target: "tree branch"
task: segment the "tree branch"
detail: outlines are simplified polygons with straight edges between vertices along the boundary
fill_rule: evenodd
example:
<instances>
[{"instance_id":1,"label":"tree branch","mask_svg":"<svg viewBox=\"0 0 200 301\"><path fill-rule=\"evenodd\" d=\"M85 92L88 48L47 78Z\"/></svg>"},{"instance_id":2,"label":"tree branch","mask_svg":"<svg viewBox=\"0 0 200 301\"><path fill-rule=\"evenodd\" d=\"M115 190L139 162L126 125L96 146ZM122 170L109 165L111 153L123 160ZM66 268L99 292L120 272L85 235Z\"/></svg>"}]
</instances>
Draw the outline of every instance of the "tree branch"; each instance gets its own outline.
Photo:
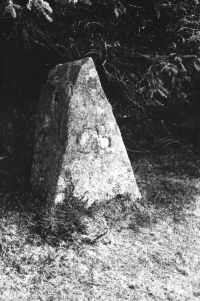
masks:
<instances>
[{"instance_id":1,"label":"tree branch","mask_svg":"<svg viewBox=\"0 0 200 301\"><path fill-rule=\"evenodd\" d=\"M171 53L173 54L165 55L160 55L136 54L131 57L134 59L139 59L139 58L154 62L155 61L162 59L173 59L177 57L181 58L182 60L195 59L199 57L200 55L199 56L194 54L188 55L182 55L175 53ZM116 65L128 68L129 69L135 68L135 65L130 63L127 63L119 61L112 61L113 64Z\"/></svg>"}]
</instances>

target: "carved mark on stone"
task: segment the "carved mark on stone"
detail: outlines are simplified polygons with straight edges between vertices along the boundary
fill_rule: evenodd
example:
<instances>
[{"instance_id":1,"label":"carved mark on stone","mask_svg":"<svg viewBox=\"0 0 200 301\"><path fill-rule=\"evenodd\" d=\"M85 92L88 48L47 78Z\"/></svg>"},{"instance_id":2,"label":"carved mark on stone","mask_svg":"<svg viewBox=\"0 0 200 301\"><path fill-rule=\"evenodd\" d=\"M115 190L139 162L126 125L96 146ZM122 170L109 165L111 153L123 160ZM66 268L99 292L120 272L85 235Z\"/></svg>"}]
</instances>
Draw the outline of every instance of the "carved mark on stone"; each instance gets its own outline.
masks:
<instances>
[{"instance_id":1,"label":"carved mark on stone","mask_svg":"<svg viewBox=\"0 0 200 301\"><path fill-rule=\"evenodd\" d=\"M76 142L78 146L80 152L85 153L89 153L93 151L97 153L100 149L106 149L110 147L111 147L111 138L106 135L106 131L105 126L101 124L95 129L89 128L85 128L82 132L78 134L76 138Z\"/></svg>"},{"instance_id":2,"label":"carved mark on stone","mask_svg":"<svg viewBox=\"0 0 200 301\"><path fill-rule=\"evenodd\" d=\"M107 128L105 124L99 124L96 128L96 129L98 136L99 145L101 149L106 149L110 147L111 147L111 139L108 134L107 132Z\"/></svg>"},{"instance_id":3,"label":"carved mark on stone","mask_svg":"<svg viewBox=\"0 0 200 301\"><path fill-rule=\"evenodd\" d=\"M99 143L101 148L104 149L109 148L111 145L111 138L105 136L103 137L99 137Z\"/></svg>"},{"instance_id":4,"label":"carved mark on stone","mask_svg":"<svg viewBox=\"0 0 200 301\"><path fill-rule=\"evenodd\" d=\"M96 128L96 129L98 136L105 136L106 132L106 129L104 124L99 124Z\"/></svg>"},{"instance_id":5,"label":"carved mark on stone","mask_svg":"<svg viewBox=\"0 0 200 301\"><path fill-rule=\"evenodd\" d=\"M98 145L98 138L96 130L91 128L85 128L82 132L77 135L76 142L79 148L80 152L85 153L89 153L96 150Z\"/></svg>"}]
</instances>

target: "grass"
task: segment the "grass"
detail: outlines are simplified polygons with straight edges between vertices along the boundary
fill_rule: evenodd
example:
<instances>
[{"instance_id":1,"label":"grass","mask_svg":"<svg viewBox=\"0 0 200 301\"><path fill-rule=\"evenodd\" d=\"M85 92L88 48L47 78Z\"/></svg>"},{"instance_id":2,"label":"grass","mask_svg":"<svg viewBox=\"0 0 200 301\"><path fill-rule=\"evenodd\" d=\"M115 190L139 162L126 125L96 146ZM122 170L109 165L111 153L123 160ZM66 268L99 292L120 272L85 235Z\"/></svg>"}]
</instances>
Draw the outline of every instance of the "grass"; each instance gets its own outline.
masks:
<instances>
[{"instance_id":1,"label":"grass","mask_svg":"<svg viewBox=\"0 0 200 301\"><path fill-rule=\"evenodd\" d=\"M176 151L165 148L165 153L150 153L133 156L132 161L133 167L142 196L142 200L136 205L131 203L127 207L126 199L122 199L116 204L116 200L112 200L104 213L109 224L110 230L108 234L100 238L93 244L88 244L81 241L79 236L71 235L70 231L71 219L67 220L65 229L67 233L67 239L59 232L48 228L48 222L43 219L44 212L37 200L29 193L27 180L30 173L30 165L33 148L33 128L34 118L25 117L28 115L32 116L33 112L27 112L28 108L16 109L6 107L0 110L0 131L1 135L0 154L1 169L0 174L0 301L32 301L37 300L51 301L55 300L84 301L100 300L105 301L130 300L143 301L196 301L200 300L200 186L199 180L200 174L200 156L189 147L182 148Z\"/></svg>"},{"instance_id":2,"label":"grass","mask_svg":"<svg viewBox=\"0 0 200 301\"><path fill-rule=\"evenodd\" d=\"M155 300L196 301L200 299L200 198L199 171L200 163L197 156L189 149L183 149L177 152L171 150L166 154L141 155L133 160L133 166L143 198L138 206L130 206L128 210L122 210L123 206L112 212L112 202L106 215L114 216L110 222L110 232L91 246L78 240L64 240L49 232L41 222L38 206L30 201L26 201L26 196L1 194L0 251L0 300L26 301L41 300L50 301L65 300L74 301L109 300L126 300L151 301ZM15 207L8 205L11 198L11 204L15 203Z\"/></svg>"}]
</instances>

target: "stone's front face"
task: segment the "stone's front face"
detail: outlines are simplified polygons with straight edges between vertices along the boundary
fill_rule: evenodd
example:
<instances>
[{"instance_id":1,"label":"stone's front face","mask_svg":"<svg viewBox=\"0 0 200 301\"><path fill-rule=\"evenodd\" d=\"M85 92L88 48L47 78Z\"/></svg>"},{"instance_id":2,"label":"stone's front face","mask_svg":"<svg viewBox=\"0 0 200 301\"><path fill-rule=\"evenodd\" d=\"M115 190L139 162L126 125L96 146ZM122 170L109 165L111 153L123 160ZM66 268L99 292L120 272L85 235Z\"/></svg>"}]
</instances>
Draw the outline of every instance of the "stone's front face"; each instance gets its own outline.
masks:
<instances>
[{"instance_id":1,"label":"stone's front face","mask_svg":"<svg viewBox=\"0 0 200 301\"><path fill-rule=\"evenodd\" d=\"M82 60L56 66L49 74L48 81L41 96L36 133L37 142L32 173L32 182L35 189L42 191L47 195L48 201L53 206L64 202L66 198L72 195L87 203L88 208L95 202L104 203L118 195L128 195L133 200L141 197L135 180L131 165L110 105L101 86L99 78L92 59L88 58Z\"/></svg>"}]
</instances>

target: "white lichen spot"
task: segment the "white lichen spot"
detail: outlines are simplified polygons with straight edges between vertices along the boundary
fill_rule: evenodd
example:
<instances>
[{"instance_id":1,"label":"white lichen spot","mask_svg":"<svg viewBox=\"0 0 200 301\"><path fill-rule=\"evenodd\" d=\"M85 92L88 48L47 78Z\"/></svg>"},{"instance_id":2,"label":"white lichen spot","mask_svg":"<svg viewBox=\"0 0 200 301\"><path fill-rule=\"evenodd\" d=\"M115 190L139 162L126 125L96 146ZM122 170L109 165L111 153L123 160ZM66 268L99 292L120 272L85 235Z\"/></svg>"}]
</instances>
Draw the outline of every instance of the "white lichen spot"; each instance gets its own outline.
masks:
<instances>
[{"instance_id":1,"label":"white lichen spot","mask_svg":"<svg viewBox=\"0 0 200 301\"><path fill-rule=\"evenodd\" d=\"M62 204L64 201L65 197L65 193L62 192L62 193L57 194L55 200L55 201L56 206L58 204Z\"/></svg>"},{"instance_id":2,"label":"white lichen spot","mask_svg":"<svg viewBox=\"0 0 200 301\"><path fill-rule=\"evenodd\" d=\"M58 180L57 187L58 185L59 191L61 191L65 190L66 186L66 183L64 177L61 175Z\"/></svg>"},{"instance_id":3,"label":"white lichen spot","mask_svg":"<svg viewBox=\"0 0 200 301\"><path fill-rule=\"evenodd\" d=\"M108 148L110 145L110 139L107 137L99 137L99 140L100 146L103 150L104 149Z\"/></svg>"},{"instance_id":4,"label":"white lichen spot","mask_svg":"<svg viewBox=\"0 0 200 301\"><path fill-rule=\"evenodd\" d=\"M79 138L79 142L80 146L84 146L87 145L88 141L90 137L89 133L87 132L83 132L81 136Z\"/></svg>"},{"instance_id":5,"label":"white lichen spot","mask_svg":"<svg viewBox=\"0 0 200 301\"><path fill-rule=\"evenodd\" d=\"M62 204L64 202L65 196L65 192L64 192L66 188L66 183L65 179L63 175L60 175L57 183L57 190L55 200L55 204Z\"/></svg>"},{"instance_id":6,"label":"white lichen spot","mask_svg":"<svg viewBox=\"0 0 200 301\"><path fill-rule=\"evenodd\" d=\"M45 115L43 127L44 128L48 127L50 122L50 117L49 119L48 115Z\"/></svg>"},{"instance_id":7,"label":"white lichen spot","mask_svg":"<svg viewBox=\"0 0 200 301\"><path fill-rule=\"evenodd\" d=\"M91 68L89 71L89 77L95 78L96 76L97 78L97 73L95 69L96 68Z\"/></svg>"},{"instance_id":8,"label":"white lichen spot","mask_svg":"<svg viewBox=\"0 0 200 301\"><path fill-rule=\"evenodd\" d=\"M96 109L97 115L99 115L99 116L103 114L105 112L105 108L99 107L99 105Z\"/></svg>"},{"instance_id":9,"label":"white lichen spot","mask_svg":"<svg viewBox=\"0 0 200 301\"><path fill-rule=\"evenodd\" d=\"M88 209L94 204L95 200L95 199L90 197L88 192L85 192L83 197L82 198L82 202L85 206L86 209Z\"/></svg>"}]
</instances>

